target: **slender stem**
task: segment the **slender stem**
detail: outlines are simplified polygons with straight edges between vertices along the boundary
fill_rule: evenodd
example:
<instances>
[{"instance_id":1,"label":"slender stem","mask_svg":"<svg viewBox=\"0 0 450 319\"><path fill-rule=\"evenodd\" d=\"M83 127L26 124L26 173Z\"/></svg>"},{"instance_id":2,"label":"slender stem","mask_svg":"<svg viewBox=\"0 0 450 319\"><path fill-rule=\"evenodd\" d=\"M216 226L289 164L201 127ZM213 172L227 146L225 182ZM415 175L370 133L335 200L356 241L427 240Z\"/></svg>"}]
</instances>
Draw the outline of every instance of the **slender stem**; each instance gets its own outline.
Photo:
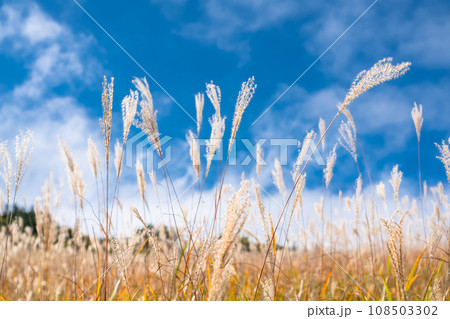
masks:
<instances>
[{"instance_id":1,"label":"slender stem","mask_svg":"<svg viewBox=\"0 0 450 319\"><path fill-rule=\"evenodd\" d=\"M295 181L294 185L287 199L279 218L273 232L271 239L270 244L266 252L259 276L258 277L257 285L255 291L254 300L256 300L258 289L259 288L262 276L269 253L275 237L275 234L278 228L282 218L285 213L290 200L305 170L311 159L318 147L330 128L337 118L342 112L342 107L336 114L326 129L316 145Z\"/></svg>"},{"instance_id":2,"label":"slender stem","mask_svg":"<svg viewBox=\"0 0 450 319\"><path fill-rule=\"evenodd\" d=\"M106 175L106 201L105 205L106 209L106 219L105 240L105 257L104 274L105 272L104 279L104 301L108 300L107 299L107 286L108 264L108 252L109 230L109 214L108 210L109 202L109 154L107 154L106 167L107 170Z\"/></svg>"},{"instance_id":3,"label":"slender stem","mask_svg":"<svg viewBox=\"0 0 450 319\"><path fill-rule=\"evenodd\" d=\"M421 169L420 142L419 138L418 141L418 146L417 151L418 149L418 167L419 187L420 197L421 211L422 219L425 241L427 241L427 235L426 230L424 213L423 196L422 184Z\"/></svg>"}]
</instances>

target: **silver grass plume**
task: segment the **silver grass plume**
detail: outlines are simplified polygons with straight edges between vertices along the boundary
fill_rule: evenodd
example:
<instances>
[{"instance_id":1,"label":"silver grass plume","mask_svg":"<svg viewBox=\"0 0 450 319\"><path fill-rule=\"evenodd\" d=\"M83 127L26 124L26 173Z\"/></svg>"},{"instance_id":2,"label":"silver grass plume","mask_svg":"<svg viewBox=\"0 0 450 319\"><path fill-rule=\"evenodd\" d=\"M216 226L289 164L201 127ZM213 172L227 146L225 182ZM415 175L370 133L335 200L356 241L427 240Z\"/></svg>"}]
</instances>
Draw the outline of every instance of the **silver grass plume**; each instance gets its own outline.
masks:
<instances>
[{"instance_id":1,"label":"silver grass plume","mask_svg":"<svg viewBox=\"0 0 450 319\"><path fill-rule=\"evenodd\" d=\"M142 163L138 160L136 162L136 169L137 181L140 195L143 201L146 203L145 190L145 176L143 167Z\"/></svg>"},{"instance_id":2,"label":"silver grass plume","mask_svg":"<svg viewBox=\"0 0 450 319\"><path fill-rule=\"evenodd\" d=\"M423 124L422 109L422 105L417 106L416 102L414 102L414 107L411 112L411 114L414 124L416 131L418 141L420 141L421 129L421 128Z\"/></svg>"},{"instance_id":3,"label":"silver grass plume","mask_svg":"<svg viewBox=\"0 0 450 319\"><path fill-rule=\"evenodd\" d=\"M301 167L305 159L307 153L310 147L311 142L315 139L315 135L314 130L309 131L304 139L299 152L299 154L295 163L295 170L293 175L295 179L294 178L294 183L298 177L300 170Z\"/></svg>"},{"instance_id":4,"label":"silver grass plume","mask_svg":"<svg viewBox=\"0 0 450 319\"><path fill-rule=\"evenodd\" d=\"M197 262L194 273L192 281L194 282L198 282L201 278L201 274L203 270L206 266L207 265L208 257L210 253L212 245L208 244L209 243L205 240L201 245L200 249L197 256Z\"/></svg>"},{"instance_id":5,"label":"silver grass plume","mask_svg":"<svg viewBox=\"0 0 450 319\"><path fill-rule=\"evenodd\" d=\"M325 121L321 118L319 120L318 129L319 127L319 132L321 137L323 136L321 143L322 151L323 153L325 150L325 135L326 125Z\"/></svg>"},{"instance_id":6,"label":"silver grass plume","mask_svg":"<svg viewBox=\"0 0 450 319\"><path fill-rule=\"evenodd\" d=\"M203 118L204 99L204 95L203 93L199 93L195 95L195 105L196 109L197 125L197 135L199 135L200 130Z\"/></svg>"},{"instance_id":7,"label":"silver grass plume","mask_svg":"<svg viewBox=\"0 0 450 319\"><path fill-rule=\"evenodd\" d=\"M316 212L320 217L320 218L323 222L324 218L324 198L322 195L320 203L314 203L314 208Z\"/></svg>"},{"instance_id":8,"label":"silver grass plume","mask_svg":"<svg viewBox=\"0 0 450 319\"><path fill-rule=\"evenodd\" d=\"M248 216L248 209L250 205L249 184L249 180L242 180L240 188L227 202L226 217L225 226L214 261L214 270L211 282L211 289L208 295L208 300L217 300L221 299L223 289L230 273L230 267L229 263L232 257L235 245L243 228Z\"/></svg>"},{"instance_id":9,"label":"silver grass plume","mask_svg":"<svg viewBox=\"0 0 450 319\"><path fill-rule=\"evenodd\" d=\"M207 163L205 175L205 179L207 177L210 167L213 158L216 151L220 146L223 136L225 128L225 118L220 118L220 116L216 111L216 114L209 120L211 125L211 131L210 140L206 141Z\"/></svg>"},{"instance_id":10,"label":"silver grass plume","mask_svg":"<svg viewBox=\"0 0 450 319\"><path fill-rule=\"evenodd\" d=\"M403 267L403 233L402 229L404 217L404 215L398 223L394 221L394 216L396 215L395 213L389 220L381 219L382 224L384 225L388 233L389 237L387 243L387 247L393 263L396 276L397 285L400 291L400 295L402 300L406 300L405 281Z\"/></svg>"},{"instance_id":11,"label":"silver grass plume","mask_svg":"<svg viewBox=\"0 0 450 319\"><path fill-rule=\"evenodd\" d=\"M364 70L359 73L353 82L343 102L338 104L340 112L344 109L354 100L373 87L385 82L399 77L405 74L409 70L411 63L409 62L403 62L396 65L391 64L392 58L384 58L378 62L368 70Z\"/></svg>"},{"instance_id":12,"label":"silver grass plume","mask_svg":"<svg viewBox=\"0 0 450 319\"><path fill-rule=\"evenodd\" d=\"M79 198L80 206L83 210L84 193L85 189L81 171L79 165L74 161L71 153L66 143L60 138L58 138L63 157L65 159L67 171L68 178L72 192L75 198Z\"/></svg>"},{"instance_id":13,"label":"silver grass plume","mask_svg":"<svg viewBox=\"0 0 450 319\"><path fill-rule=\"evenodd\" d=\"M133 83L140 93L141 99L139 103L140 107L140 111L138 115L141 119L133 123L144 132L147 136L149 141L155 148L160 156L162 157L162 151L160 143L158 126L156 119L157 111L154 110L153 103L153 99L151 94L149 88L146 78L141 79L137 78L133 78Z\"/></svg>"},{"instance_id":14,"label":"silver grass plume","mask_svg":"<svg viewBox=\"0 0 450 319\"><path fill-rule=\"evenodd\" d=\"M263 158L263 151L261 146L258 142L256 145L256 171L258 178L259 176L261 171L262 165L264 165L266 164Z\"/></svg>"},{"instance_id":15,"label":"silver grass plume","mask_svg":"<svg viewBox=\"0 0 450 319\"><path fill-rule=\"evenodd\" d=\"M149 174L151 182L152 182L154 189L156 194L158 194L157 184L156 177L154 171L151 171Z\"/></svg>"},{"instance_id":16,"label":"silver grass plume","mask_svg":"<svg viewBox=\"0 0 450 319\"><path fill-rule=\"evenodd\" d=\"M339 141L340 145L344 147L350 154L353 158L355 162L357 162L356 141L356 131L353 126L350 122L343 122L343 120L338 130L343 140L343 142L340 137L338 141Z\"/></svg>"},{"instance_id":17,"label":"silver grass plume","mask_svg":"<svg viewBox=\"0 0 450 319\"><path fill-rule=\"evenodd\" d=\"M285 200L286 196L286 189L284 181L283 176L281 165L278 159L275 159L274 166L275 170L272 170L273 181L279 192L282 196L283 200Z\"/></svg>"},{"instance_id":18,"label":"silver grass plume","mask_svg":"<svg viewBox=\"0 0 450 319\"><path fill-rule=\"evenodd\" d=\"M147 237L148 235L149 243L154 252L158 267L160 271L163 266L162 253L161 248L159 245L158 240L154 233L153 229L149 228L145 222L140 214L138 209L136 207L130 206L130 209L134 214L138 220L142 223L145 228L146 233Z\"/></svg>"},{"instance_id":19,"label":"silver grass plume","mask_svg":"<svg viewBox=\"0 0 450 319\"><path fill-rule=\"evenodd\" d=\"M97 179L99 171L100 173L101 171L101 163L99 153L96 145L90 136L88 139L88 157L90 166L95 179Z\"/></svg>"},{"instance_id":20,"label":"silver grass plume","mask_svg":"<svg viewBox=\"0 0 450 319\"><path fill-rule=\"evenodd\" d=\"M439 150L441 156L436 157L443 163L446 172L447 178L450 184L450 154L449 145L444 142L446 141L442 141L442 145L440 145L436 143L435 144ZM450 139L449 137L448 143L450 144Z\"/></svg>"},{"instance_id":21,"label":"silver grass plume","mask_svg":"<svg viewBox=\"0 0 450 319\"><path fill-rule=\"evenodd\" d=\"M384 201L385 203L385 184L382 182L380 182L380 183L376 185L376 192L378 196L379 196L383 203Z\"/></svg>"},{"instance_id":22,"label":"silver grass plume","mask_svg":"<svg viewBox=\"0 0 450 319\"><path fill-rule=\"evenodd\" d=\"M114 78L111 78L111 81L108 85L106 78L104 76L102 95L102 102L103 118L99 120L104 142L105 151L106 157L107 167L109 167L109 157L110 148L111 128L112 117L113 97L113 90Z\"/></svg>"},{"instance_id":23,"label":"silver grass plume","mask_svg":"<svg viewBox=\"0 0 450 319\"><path fill-rule=\"evenodd\" d=\"M380 183L376 185L376 192L379 197L381 200L385 211L387 211L386 195L385 190L385 184L382 182L380 182Z\"/></svg>"},{"instance_id":24,"label":"silver grass plume","mask_svg":"<svg viewBox=\"0 0 450 319\"><path fill-rule=\"evenodd\" d=\"M270 213L269 211L266 215L266 210L262 202L262 199L260 193L258 184L253 181L253 187L255 192L256 198L256 203L257 203L261 219L263 224L264 232L266 238L266 242L270 245L270 244L272 240L272 228L271 223L272 225ZM273 252L272 249L271 252Z\"/></svg>"},{"instance_id":25,"label":"silver grass plume","mask_svg":"<svg viewBox=\"0 0 450 319\"><path fill-rule=\"evenodd\" d=\"M2 167L3 171L2 171L1 175L4 181L6 190L6 195L7 203L10 203L11 191L14 175L14 170L12 160L8 151L6 142L2 142L4 143L0 143L0 152L2 163Z\"/></svg>"},{"instance_id":26,"label":"silver grass plume","mask_svg":"<svg viewBox=\"0 0 450 319\"><path fill-rule=\"evenodd\" d=\"M211 83L207 83L206 86L206 92L208 97L213 105L213 106L218 117L220 120L220 111L221 95L221 91L219 86L213 84L212 80Z\"/></svg>"},{"instance_id":27,"label":"silver grass plume","mask_svg":"<svg viewBox=\"0 0 450 319\"><path fill-rule=\"evenodd\" d=\"M397 209L398 207L398 199L399 189L402 179L403 172L402 174L402 172L398 170L398 165L395 165L392 170L391 174L391 178L389 181L393 189L394 193L394 198L396 206Z\"/></svg>"},{"instance_id":28,"label":"silver grass plume","mask_svg":"<svg viewBox=\"0 0 450 319\"><path fill-rule=\"evenodd\" d=\"M116 177L118 180L121 175L122 170L123 152L123 147L117 140L114 148L115 150L115 157L114 162L116 170Z\"/></svg>"},{"instance_id":29,"label":"silver grass plume","mask_svg":"<svg viewBox=\"0 0 450 319\"><path fill-rule=\"evenodd\" d=\"M198 140L191 131L189 131L187 136L186 137L190 147L190 155L194 169L198 178L200 178L200 153Z\"/></svg>"},{"instance_id":30,"label":"silver grass plume","mask_svg":"<svg viewBox=\"0 0 450 319\"><path fill-rule=\"evenodd\" d=\"M306 184L306 173L305 173L301 175L299 180L296 186L295 187L294 199L292 208L292 212L294 211L298 204L300 208L302 208L303 202L303 198L302 194ZM297 179L297 178L293 176L294 183Z\"/></svg>"},{"instance_id":31,"label":"silver grass plume","mask_svg":"<svg viewBox=\"0 0 450 319\"><path fill-rule=\"evenodd\" d=\"M75 182L77 190L80 206L83 211L84 208L84 203L85 185L83 179L82 173L79 165L77 163L75 166Z\"/></svg>"},{"instance_id":32,"label":"silver grass plume","mask_svg":"<svg viewBox=\"0 0 450 319\"><path fill-rule=\"evenodd\" d=\"M352 126L354 131L356 132L357 130L356 131L356 127L352 114L351 116L351 112L347 109L344 109L342 112L347 119L350 123Z\"/></svg>"},{"instance_id":33,"label":"silver grass plume","mask_svg":"<svg viewBox=\"0 0 450 319\"><path fill-rule=\"evenodd\" d=\"M250 77L247 81L242 83L241 89L238 95L237 101L235 107L235 112L233 118L231 134L229 146L228 153L230 153L233 144L236 137L237 131L240 125L242 118L244 112L251 100L257 86L254 82L254 77Z\"/></svg>"},{"instance_id":34,"label":"silver grass plume","mask_svg":"<svg viewBox=\"0 0 450 319\"><path fill-rule=\"evenodd\" d=\"M21 130L15 139L15 159L16 163L15 174L15 194L17 194L18 190L27 171L31 160L31 154L33 150L34 142L33 133L28 129L24 134Z\"/></svg>"},{"instance_id":35,"label":"silver grass plume","mask_svg":"<svg viewBox=\"0 0 450 319\"><path fill-rule=\"evenodd\" d=\"M38 236L42 244L44 252L50 251L52 246L55 242L58 230L58 226L57 222L53 218L51 212L55 207L51 202L51 200L54 195L52 191L53 190L51 176L50 179L45 181L41 191L41 198L36 198L34 207L36 215L36 228Z\"/></svg>"},{"instance_id":36,"label":"silver grass plume","mask_svg":"<svg viewBox=\"0 0 450 319\"><path fill-rule=\"evenodd\" d=\"M274 285L273 280L269 279L264 281L263 280L262 286L263 296L263 300L266 301L273 301L275 298L275 289Z\"/></svg>"},{"instance_id":37,"label":"silver grass plume","mask_svg":"<svg viewBox=\"0 0 450 319\"><path fill-rule=\"evenodd\" d=\"M271 247L276 248L276 242L272 219L271 215L268 210L266 215L266 210L262 202L258 184L253 181L253 185L255 192L256 198L256 202L258 206L263 226L267 248L269 261L268 265L272 272L274 271L276 255L276 250ZM268 295L269 299L272 294L268 292L275 292L275 286L274 281L272 276L270 279L265 281L265 285L264 290ZM273 300L273 298L269 300Z\"/></svg>"},{"instance_id":38,"label":"silver grass plume","mask_svg":"<svg viewBox=\"0 0 450 319\"><path fill-rule=\"evenodd\" d=\"M336 153L336 146L338 145L335 145L333 149L330 153L327 158L327 162L326 167L323 171L326 184L326 188L328 188L330 182L333 176L333 169L335 165L337 156Z\"/></svg>"},{"instance_id":39,"label":"silver grass plume","mask_svg":"<svg viewBox=\"0 0 450 319\"><path fill-rule=\"evenodd\" d=\"M130 291L128 283L127 274L127 263L125 259L125 255L126 251L121 248L117 239L113 238L115 239L112 239L112 248L115 259L115 264L117 262L120 273L121 278L125 285L128 293L128 295Z\"/></svg>"},{"instance_id":40,"label":"silver grass plume","mask_svg":"<svg viewBox=\"0 0 450 319\"><path fill-rule=\"evenodd\" d=\"M138 102L139 96L137 91L130 90L130 95L125 96L123 100L122 101L122 108L123 130L123 145L127 144L126 143L130 128L135 118Z\"/></svg>"}]
</instances>

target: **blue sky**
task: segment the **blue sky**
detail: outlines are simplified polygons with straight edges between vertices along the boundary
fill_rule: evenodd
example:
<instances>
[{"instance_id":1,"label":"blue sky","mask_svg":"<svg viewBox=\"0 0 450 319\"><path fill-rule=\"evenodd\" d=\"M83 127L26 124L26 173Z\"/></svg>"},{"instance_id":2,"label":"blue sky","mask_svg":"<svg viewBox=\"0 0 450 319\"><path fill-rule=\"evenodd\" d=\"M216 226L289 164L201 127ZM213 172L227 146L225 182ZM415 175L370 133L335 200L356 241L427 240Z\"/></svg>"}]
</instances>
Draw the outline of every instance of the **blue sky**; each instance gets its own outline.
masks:
<instances>
[{"instance_id":1,"label":"blue sky","mask_svg":"<svg viewBox=\"0 0 450 319\"><path fill-rule=\"evenodd\" d=\"M380 85L354 102L350 108L358 130L358 137L367 161L365 166L360 152L360 164L368 169L374 182L382 180L386 183L392 166L398 163L411 187L410 192L416 194L417 164L417 149L415 132L410 113L414 101L423 105L424 123L422 134L422 176L431 184L446 178L434 144L450 137L450 118L448 110L450 75L450 3L446 1L379 0L255 125L250 124L374 1L358 0L334 1L256 0L244 1L142 0L130 2L79 0L80 4L191 114L195 115L194 94L205 90L205 83L212 80L222 88L222 113L227 116L225 137L229 136L235 101L242 82L254 75L258 87L239 129L238 137L254 141L260 138L295 138L302 140L307 130L316 129L320 116L328 123L336 112L336 104L343 99L356 74L385 57L393 57L394 62L410 61L413 65L405 77ZM36 137L36 148L26 183L41 183L48 175L49 169L64 174L55 135L63 137L82 163L85 157L86 139L90 135L101 145L98 119L101 115L100 92L103 75L115 77L115 139L121 136L120 100L132 89L131 78L146 75L73 1L6 1L0 4L0 113L2 120L0 140L12 139L19 129L33 129ZM187 129L195 130L195 124L155 83L148 79L155 101L161 134L172 136L175 160L169 167L175 178L193 177L185 140ZM352 188L357 174L351 158L342 147L338 147L338 160L332 186L333 191ZM308 170L308 187L321 187L322 166L312 165ZM208 138L210 130L207 120L213 113L212 105L206 100L201 138ZM268 165L261 180L270 185L270 172L276 152L268 147L265 152ZM255 175L252 167L232 167L228 173L238 179L243 169L250 177ZM338 138L338 122L327 137L327 154ZM39 185L25 187L27 195L35 196ZM290 180L289 171L292 167L285 167L285 178ZM87 163L82 164L85 174L89 174ZM294 160L297 151L292 147L290 153ZM128 171L130 180L134 178L131 167ZM242 149L241 158L247 156Z\"/></svg>"}]
</instances>

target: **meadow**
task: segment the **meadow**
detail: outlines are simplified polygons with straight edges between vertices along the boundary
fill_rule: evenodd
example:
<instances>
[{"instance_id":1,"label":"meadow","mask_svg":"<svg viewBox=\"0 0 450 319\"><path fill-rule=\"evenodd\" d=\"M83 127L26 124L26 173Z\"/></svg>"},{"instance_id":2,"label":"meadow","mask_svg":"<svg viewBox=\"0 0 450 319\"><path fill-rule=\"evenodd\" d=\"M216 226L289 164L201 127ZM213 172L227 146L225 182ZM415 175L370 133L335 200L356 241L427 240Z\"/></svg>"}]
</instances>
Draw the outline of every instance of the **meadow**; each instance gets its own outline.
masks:
<instances>
[{"instance_id":1,"label":"meadow","mask_svg":"<svg viewBox=\"0 0 450 319\"><path fill-rule=\"evenodd\" d=\"M380 181L370 190L362 186L372 183L364 179L360 171L351 197L338 193L339 202L331 205L325 195L313 207L305 206L304 190L308 187L306 170L318 148L328 154L323 172L324 194L333 182L333 171L337 163L336 146L325 144L325 137L330 130L339 130L341 149L349 152L358 171L360 158L356 140L357 126L351 114L351 103L371 88L404 75L410 68L410 62L393 64L391 58L386 58L358 74L342 101L337 101L336 115L328 124L321 120L316 131L311 129L302 139L297 160L292 166L292 179L285 180L280 163L276 161L272 172L274 183L283 201L277 212L269 211L267 203L271 198L257 181L243 175L239 186L224 183L233 142L238 138L239 126L257 88L253 77L243 83L237 98L230 137L224 138L225 120L221 115L221 92L219 87L211 82L206 85L206 102L214 106L215 114L209 119L210 136L206 146L206 154L201 154L197 136L202 126L205 94L195 94L197 132L187 131L191 162L184 164L195 171L198 181L198 211L203 191L210 187L214 194L210 211L201 213L209 218L194 222L198 212L185 210L175 192L159 192L170 204L170 209L181 216L168 225L148 221L149 193L158 191L158 183L166 185L166 189L174 189L168 168L161 168L164 179L157 181L154 175L147 176L141 162L136 162L136 190L143 202L140 207L124 207L118 192L128 137L133 125L143 131L159 156L163 158L157 115L148 83L145 79L133 79L135 90L121 100L123 123L122 140L115 144L111 141L112 117L114 90L114 79L104 79L101 95L103 115L99 122L104 145L97 145L90 139L87 144L87 160L97 184L98 203L89 203L95 210L98 227L92 235L83 231L83 218L89 209L84 196L86 189L80 168L63 139L59 141L62 155L67 167L67 180L73 198L61 198L51 178L42 187L42 195L36 199L30 212L18 214L18 195L32 157L33 133L28 131L18 134L11 150L6 141L0 144L1 173L4 184L0 196L1 219L0 238L0 300L180 300L193 301L216 300L358 300L367 301L418 300L449 300L450 280L449 275L450 231L448 220L450 206L444 189L450 181L450 140L435 144L439 156L435 163L442 166L443 182L429 187L419 176L420 194L419 198L402 200L399 196L403 174L397 166L393 166L390 181ZM116 236L115 214L129 214L140 225L128 236ZM206 181L214 174L210 168L222 141L231 141L225 150L226 158L212 188ZM73 203L74 228L56 222L55 213L63 201ZM411 124L416 128L418 157L420 164L420 141L423 122L421 105L414 104L411 113ZM262 148L256 146L256 169L258 176L264 168ZM345 211L353 216L338 224L330 218L329 210L339 215ZM306 225L301 221L304 215L317 215L317 222ZM249 220L260 227L263 236L253 235Z\"/></svg>"}]
</instances>

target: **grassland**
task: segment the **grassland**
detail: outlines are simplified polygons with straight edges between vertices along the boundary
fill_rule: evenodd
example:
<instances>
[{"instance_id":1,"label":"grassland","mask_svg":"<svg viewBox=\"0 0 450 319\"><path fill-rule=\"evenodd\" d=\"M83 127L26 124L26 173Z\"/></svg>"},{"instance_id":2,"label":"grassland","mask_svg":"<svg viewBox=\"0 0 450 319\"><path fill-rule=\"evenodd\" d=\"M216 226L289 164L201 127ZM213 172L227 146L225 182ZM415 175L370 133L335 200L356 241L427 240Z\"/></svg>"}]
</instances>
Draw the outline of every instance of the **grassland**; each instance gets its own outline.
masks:
<instances>
[{"instance_id":1,"label":"grassland","mask_svg":"<svg viewBox=\"0 0 450 319\"><path fill-rule=\"evenodd\" d=\"M135 90L122 100L123 128L122 142L111 145L114 80L103 82L102 101L103 117L99 120L104 143L100 148L90 139L87 146L88 160L97 185L104 185L98 193L98 203L89 204L97 208L98 228L93 236L83 232L82 221L86 209L85 186L80 168L65 142L60 139L60 146L67 168L67 179L72 195L75 227L69 228L56 222L55 213L62 200L51 180L47 181L29 213L17 213L16 199L32 156L33 137L31 132L20 133L16 138L14 154L10 152L6 143L0 143L1 172L4 183L1 199L2 216L0 232L1 251L0 299L9 300L449 300L449 263L450 232L448 224L449 206L443 185L450 181L450 150L445 140L437 146L447 180L432 188L419 179L420 197L411 201L398 199L403 175L396 165L392 168L389 191L381 181L371 191L363 186L363 179L360 171L352 196L339 195L339 203L330 208L337 213L350 212L352 216L338 225L325 213L330 207L326 195L312 207L305 207L304 190L307 185L306 169L318 147L325 149L324 138L334 128L337 117L347 118L338 128L342 149L349 152L359 172L356 127L348 107L354 100L373 87L403 75L409 70L410 63L391 64L392 59L384 59L357 76L328 126L321 119L318 132L309 131L304 139L292 172L292 183L287 188L280 163L276 161L272 175L283 202L278 212L270 212L267 206L267 195L257 181L244 178L235 190L225 186L228 158L218 175L211 211L205 212L209 219L200 223L192 223L193 216L184 211L178 198L167 193L168 202L182 213L183 219L168 226L150 223L145 213L149 206L149 193L158 191L156 176L150 176L151 188L141 163L136 163L136 189L142 200L143 208L123 207L117 191L122 171L124 152L131 126L135 125L146 134L159 156L163 157L156 112L146 79L134 79ZM216 112L210 120L211 133L203 163L197 138L203 121L204 94L196 94L197 133L188 132L187 138L190 148L191 166L198 178L199 193L196 201L200 203L213 158L224 136L225 122L221 114L221 92L218 86L208 83L205 92ZM235 141L244 114L256 89L254 78L243 83L237 100L229 140ZM129 236L115 236L113 214L120 210L121 214L131 214L141 225ZM324 191L333 183L333 171L336 164L336 146L327 147L328 157L323 173ZM422 120L422 105L413 105L411 116L416 129L419 160ZM305 213L317 215L318 221L307 226L300 222ZM163 183L169 189L174 188L167 168L163 165ZM257 147L256 171L259 176L262 169L263 152ZM249 219L260 226L263 236L252 235Z\"/></svg>"}]
</instances>

